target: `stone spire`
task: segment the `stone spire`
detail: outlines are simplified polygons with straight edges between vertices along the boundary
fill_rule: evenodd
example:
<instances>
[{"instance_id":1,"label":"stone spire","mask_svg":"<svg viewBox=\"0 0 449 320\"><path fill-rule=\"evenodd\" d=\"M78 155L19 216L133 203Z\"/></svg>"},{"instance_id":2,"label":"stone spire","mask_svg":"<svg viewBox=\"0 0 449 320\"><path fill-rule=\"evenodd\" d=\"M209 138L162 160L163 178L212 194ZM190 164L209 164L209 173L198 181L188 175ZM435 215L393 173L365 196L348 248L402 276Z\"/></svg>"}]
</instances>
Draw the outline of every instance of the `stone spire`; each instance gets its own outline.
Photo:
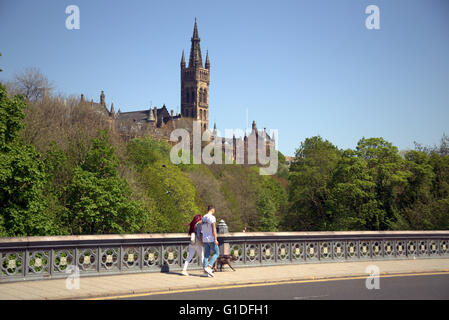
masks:
<instances>
[{"instance_id":1,"label":"stone spire","mask_svg":"<svg viewBox=\"0 0 449 320\"><path fill-rule=\"evenodd\" d=\"M115 111L114 113L114 106L113 102L111 103L111 107L110 114L113 115L114 115Z\"/></svg>"},{"instance_id":2,"label":"stone spire","mask_svg":"<svg viewBox=\"0 0 449 320\"><path fill-rule=\"evenodd\" d=\"M206 69L210 69L210 62L208 54L208 49L207 51L205 65L205 67Z\"/></svg>"},{"instance_id":3,"label":"stone spire","mask_svg":"<svg viewBox=\"0 0 449 320\"><path fill-rule=\"evenodd\" d=\"M181 67L181 68L185 68L186 66L185 58L184 53L184 49L182 52Z\"/></svg>"},{"instance_id":4,"label":"stone spire","mask_svg":"<svg viewBox=\"0 0 449 320\"><path fill-rule=\"evenodd\" d=\"M151 108L150 106L149 111L148 121L155 121L154 113L152 107Z\"/></svg>"},{"instance_id":5,"label":"stone spire","mask_svg":"<svg viewBox=\"0 0 449 320\"><path fill-rule=\"evenodd\" d=\"M155 121L157 124L158 119L157 112L157 107L155 106L153 110L155 111L153 111L154 115Z\"/></svg>"},{"instance_id":6,"label":"stone spire","mask_svg":"<svg viewBox=\"0 0 449 320\"><path fill-rule=\"evenodd\" d=\"M198 33L197 23L195 18L194 30L193 35L191 39L191 48L189 60L189 68L192 67L203 67L202 64L202 60L200 44L200 39Z\"/></svg>"},{"instance_id":7,"label":"stone spire","mask_svg":"<svg viewBox=\"0 0 449 320\"><path fill-rule=\"evenodd\" d=\"M252 129L253 133L255 131L257 131L257 129L255 120L253 120L252 125Z\"/></svg>"},{"instance_id":8,"label":"stone spire","mask_svg":"<svg viewBox=\"0 0 449 320\"><path fill-rule=\"evenodd\" d=\"M199 36L197 26L197 19L195 16L195 20L194 29L193 38L199 39Z\"/></svg>"},{"instance_id":9,"label":"stone spire","mask_svg":"<svg viewBox=\"0 0 449 320\"><path fill-rule=\"evenodd\" d=\"M102 89L100 96L100 103L102 106L106 106L105 99L105 95L103 90Z\"/></svg>"}]
</instances>

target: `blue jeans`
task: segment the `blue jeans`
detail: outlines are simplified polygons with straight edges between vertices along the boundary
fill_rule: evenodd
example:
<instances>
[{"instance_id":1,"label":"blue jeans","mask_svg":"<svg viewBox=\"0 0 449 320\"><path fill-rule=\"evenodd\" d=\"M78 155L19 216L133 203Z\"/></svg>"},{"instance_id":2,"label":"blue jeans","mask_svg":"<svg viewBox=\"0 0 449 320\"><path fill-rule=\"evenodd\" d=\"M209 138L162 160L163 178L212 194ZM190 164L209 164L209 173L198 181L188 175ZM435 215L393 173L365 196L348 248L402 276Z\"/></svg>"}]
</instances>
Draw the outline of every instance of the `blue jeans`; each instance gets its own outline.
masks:
<instances>
[{"instance_id":1,"label":"blue jeans","mask_svg":"<svg viewBox=\"0 0 449 320\"><path fill-rule=\"evenodd\" d=\"M203 268L205 269L208 265L213 266L214 262L215 262L219 255L219 247L213 242L205 242L204 244L204 248L205 250L204 255ZM210 254L211 250L215 253L213 255L210 259L208 262Z\"/></svg>"}]
</instances>

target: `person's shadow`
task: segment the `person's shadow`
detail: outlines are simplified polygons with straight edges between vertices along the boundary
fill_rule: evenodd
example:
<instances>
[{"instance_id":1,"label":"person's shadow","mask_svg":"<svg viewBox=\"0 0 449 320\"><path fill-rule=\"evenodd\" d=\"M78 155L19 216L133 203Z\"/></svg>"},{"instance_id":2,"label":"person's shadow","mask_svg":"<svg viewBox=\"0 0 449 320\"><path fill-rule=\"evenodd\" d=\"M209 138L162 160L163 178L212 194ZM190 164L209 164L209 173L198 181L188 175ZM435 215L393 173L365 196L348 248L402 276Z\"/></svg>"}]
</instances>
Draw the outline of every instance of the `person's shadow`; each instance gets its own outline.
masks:
<instances>
[{"instance_id":1,"label":"person's shadow","mask_svg":"<svg viewBox=\"0 0 449 320\"><path fill-rule=\"evenodd\" d=\"M184 278L184 275L182 275L181 271L170 271L170 267L167 262L163 262L165 263L161 266L161 273L164 273L172 275L183 276ZM200 277L208 277L207 274L189 273L189 276ZM197 270L193 270L195 271L199 271L199 269Z\"/></svg>"}]
</instances>

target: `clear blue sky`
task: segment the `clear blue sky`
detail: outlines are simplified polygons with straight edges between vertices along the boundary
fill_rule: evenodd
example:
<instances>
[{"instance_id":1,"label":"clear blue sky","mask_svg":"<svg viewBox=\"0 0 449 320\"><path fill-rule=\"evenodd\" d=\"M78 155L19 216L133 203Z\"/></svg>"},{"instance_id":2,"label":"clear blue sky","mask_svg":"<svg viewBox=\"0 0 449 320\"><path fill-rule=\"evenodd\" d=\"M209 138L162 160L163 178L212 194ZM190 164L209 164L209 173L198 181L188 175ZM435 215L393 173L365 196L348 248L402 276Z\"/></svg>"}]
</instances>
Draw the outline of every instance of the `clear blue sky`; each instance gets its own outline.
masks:
<instances>
[{"instance_id":1,"label":"clear blue sky","mask_svg":"<svg viewBox=\"0 0 449 320\"><path fill-rule=\"evenodd\" d=\"M124 112L146 108L151 104L178 110L180 102L180 59L183 48L188 56L194 20L197 16L203 56L208 48L211 62L210 125L216 120L219 129L246 127L246 108L251 122L254 118L259 127L279 129L279 149L290 156L305 138L319 134L341 148L353 148L361 137L383 137L402 149L413 148L413 141L429 144L437 144L443 133L449 134L449 0L366 0L263 1L259 0L223 1L114 1L40 0L36 1L2 0L0 4L0 65L0 80L7 80L27 67L39 67L63 94L85 94L86 98L98 100L101 89L105 91L108 107L111 101ZM81 29L69 31L65 27L65 7L74 3L80 7ZM380 7L381 30L365 29L365 8L372 3Z\"/></svg>"}]
</instances>

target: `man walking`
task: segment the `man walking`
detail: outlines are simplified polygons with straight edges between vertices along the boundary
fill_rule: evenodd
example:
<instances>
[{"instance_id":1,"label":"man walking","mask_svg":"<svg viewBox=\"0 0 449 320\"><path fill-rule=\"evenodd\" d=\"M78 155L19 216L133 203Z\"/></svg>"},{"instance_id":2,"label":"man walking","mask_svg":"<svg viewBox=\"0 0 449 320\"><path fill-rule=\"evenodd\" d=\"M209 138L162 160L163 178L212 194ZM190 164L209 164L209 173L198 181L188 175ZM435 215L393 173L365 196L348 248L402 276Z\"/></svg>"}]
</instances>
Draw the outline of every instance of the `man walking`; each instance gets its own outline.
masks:
<instances>
[{"instance_id":1,"label":"man walking","mask_svg":"<svg viewBox=\"0 0 449 320\"><path fill-rule=\"evenodd\" d=\"M204 215L202 219L202 229L204 248L205 252L203 266L204 271L208 274L209 277L214 277L213 273L212 268L216 259L218 258L219 254L219 250L217 237L216 224L216 218L214 217L215 209L213 205L209 205L207 214ZM214 255L209 259L210 254L212 249Z\"/></svg>"}]
</instances>

